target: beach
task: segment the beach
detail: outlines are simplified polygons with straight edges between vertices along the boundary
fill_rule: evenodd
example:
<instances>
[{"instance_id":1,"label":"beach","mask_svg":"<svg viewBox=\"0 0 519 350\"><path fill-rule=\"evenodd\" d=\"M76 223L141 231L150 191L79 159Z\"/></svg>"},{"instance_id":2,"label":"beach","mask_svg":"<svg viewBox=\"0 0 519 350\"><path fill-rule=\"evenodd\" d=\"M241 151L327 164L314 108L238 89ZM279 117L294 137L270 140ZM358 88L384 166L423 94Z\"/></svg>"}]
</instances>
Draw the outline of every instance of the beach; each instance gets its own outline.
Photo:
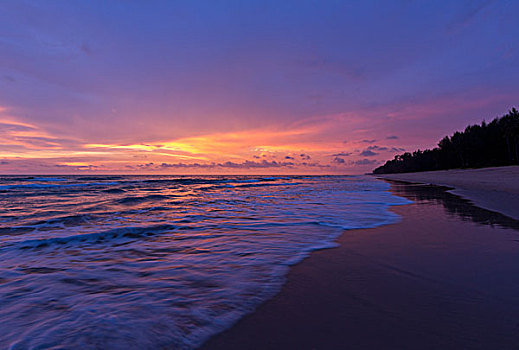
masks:
<instances>
[{"instance_id":1,"label":"beach","mask_svg":"<svg viewBox=\"0 0 519 350\"><path fill-rule=\"evenodd\" d=\"M422 183L450 187L450 192L470 200L477 206L502 213L515 219L519 220L519 166L500 167L475 169L457 169L441 171L375 175L380 178L416 183Z\"/></svg>"},{"instance_id":2,"label":"beach","mask_svg":"<svg viewBox=\"0 0 519 350\"><path fill-rule=\"evenodd\" d=\"M474 206L471 202L436 186L391 182L393 194L412 200L412 204L394 207L389 210L401 216L401 222L376 228L353 230L346 230L338 240L339 247L313 252L309 258L291 268L281 292L235 324L232 328L210 339L202 348L207 350L212 349L513 349L519 348L519 263L519 222L505 215ZM436 179L427 181L425 177L411 174L398 175L400 180L437 183L462 189L463 179L471 179L460 174L455 182ZM482 177L487 171L490 184L497 186L499 181L488 169L481 169L468 172ZM500 169L514 173L517 167ZM479 186L481 190L489 188L488 184Z\"/></svg>"},{"instance_id":3,"label":"beach","mask_svg":"<svg viewBox=\"0 0 519 350\"><path fill-rule=\"evenodd\" d=\"M499 349L519 349L519 87L515 78L519 72L519 1L157 1L37 1L3 0L0 13L0 350L72 349L89 350L176 350Z\"/></svg>"},{"instance_id":4,"label":"beach","mask_svg":"<svg viewBox=\"0 0 519 350\"><path fill-rule=\"evenodd\" d=\"M53 177L4 176L0 183L2 194L0 261L0 318L5 325L0 333L0 348L163 349L315 349L518 348L519 277L519 222L505 215L474 206L470 201L449 193L445 187L376 179L370 176L273 177L269 176L104 176L100 177L72 176Z\"/></svg>"}]
</instances>

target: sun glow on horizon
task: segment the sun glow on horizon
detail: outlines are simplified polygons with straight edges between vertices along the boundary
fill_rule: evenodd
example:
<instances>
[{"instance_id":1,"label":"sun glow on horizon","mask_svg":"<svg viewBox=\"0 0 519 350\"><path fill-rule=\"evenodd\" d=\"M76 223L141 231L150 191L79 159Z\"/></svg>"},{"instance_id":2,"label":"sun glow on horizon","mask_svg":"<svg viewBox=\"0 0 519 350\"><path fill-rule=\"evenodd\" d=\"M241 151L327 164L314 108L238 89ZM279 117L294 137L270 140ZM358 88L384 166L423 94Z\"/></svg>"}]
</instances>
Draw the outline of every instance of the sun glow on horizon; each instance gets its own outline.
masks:
<instances>
[{"instance_id":1,"label":"sun glow on horizon","mask_svg":"<svg viewBox=\"0 0 519 350\"><path fill-rule=\"evenodd\" d=\"M362 147L360 143L351 143L348 148L343 141L327 140L322 136L326 129L326 124L292 127L287 130L276 128L253 129L228 132L217 132L200 135L189 136L168 140L151 140L147 142L131 143L91 143L75 139L66 139L34 124L26 123L11 117L4 117L0 121L6 130L1 139L9 148L0 153L2 170L25 171L32 168L45 172L81 171L135 173L145 173L182 172L197 173L256 172L260 170L266 173L301 173L344 172L346 167L355 165L354 161L346 162L339 157L356 152L355 147Z\"/></svg>"},{"instance_id":2,"label":"sun glow on horizon","mask_svg":"<svg viewBox=\"0 0 519 350\"><path fill-rule=\"evenodd\" d=\"M380 2L375 12L368 2L308 2L292 4L245 2L237 4L213 2L165 2L152 7L144 3L126 4L71 1L55 4L8 1L0 12L2 35L0 66L0 173L106 172L111 173L262 173L358 174L368 172L406 150L433 148L443 136L482 120L503 115L517 102L518 89L513 78L518 66L519 50L515 49L518 33L515 15L519 5L514 2L460 2L422 6L416 4Z\"/></svg>"}]
</instances>

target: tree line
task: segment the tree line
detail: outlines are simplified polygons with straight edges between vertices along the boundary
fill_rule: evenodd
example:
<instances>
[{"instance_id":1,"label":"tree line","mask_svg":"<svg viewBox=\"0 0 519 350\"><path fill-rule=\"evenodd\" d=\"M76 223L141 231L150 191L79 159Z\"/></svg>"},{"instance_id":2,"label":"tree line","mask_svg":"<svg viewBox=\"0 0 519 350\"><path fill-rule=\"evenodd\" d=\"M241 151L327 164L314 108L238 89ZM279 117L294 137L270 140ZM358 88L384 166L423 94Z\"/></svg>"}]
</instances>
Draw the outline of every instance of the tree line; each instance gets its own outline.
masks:
<instances>
[{"instance_id":1,"label":"tree line","mask_svg":"<svg viewBox=\"0 0 519 350\"><path fill-rule=\"evenodd\" d=\"M412 153L408 152L398 155L373 171L374 174L397 173L441 170L457 168L473 168L510 165L519 164L519 112L513 107L509 113L488 123L484 121L480 124L468 125L463 132L456 132L451 136L445 136L434 149L418 150Z\"/></svg>"}]
</instances>

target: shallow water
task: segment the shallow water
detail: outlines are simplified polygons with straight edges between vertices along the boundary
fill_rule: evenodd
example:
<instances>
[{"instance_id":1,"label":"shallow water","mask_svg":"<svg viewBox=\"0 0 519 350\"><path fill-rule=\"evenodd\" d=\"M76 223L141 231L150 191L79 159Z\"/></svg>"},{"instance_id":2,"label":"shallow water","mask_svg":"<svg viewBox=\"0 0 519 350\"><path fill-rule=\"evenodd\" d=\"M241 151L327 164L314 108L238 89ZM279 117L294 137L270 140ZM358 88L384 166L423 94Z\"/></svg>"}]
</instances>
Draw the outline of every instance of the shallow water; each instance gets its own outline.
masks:
<instances>
[{"instance_id":1,"label":"shallow water","mask_svg":"<svg viewBox=\"0 0 519 350\"><path fill-rule=\"evenodd\" d=\"M0 177L0 320L2 324L0 343L2 348L22 349L33 348L190 349L198 346L210 336L227 328L279 290L289 266L303 259L310 251L334 246L334 239L346 229L374 227L398 221L398 217L387 208L410 202L388 193L389 185L369 177L355 176L300 177L214 176L194 177L150 176L106 176L26 177Z\"/></svg>"}]
</instances>

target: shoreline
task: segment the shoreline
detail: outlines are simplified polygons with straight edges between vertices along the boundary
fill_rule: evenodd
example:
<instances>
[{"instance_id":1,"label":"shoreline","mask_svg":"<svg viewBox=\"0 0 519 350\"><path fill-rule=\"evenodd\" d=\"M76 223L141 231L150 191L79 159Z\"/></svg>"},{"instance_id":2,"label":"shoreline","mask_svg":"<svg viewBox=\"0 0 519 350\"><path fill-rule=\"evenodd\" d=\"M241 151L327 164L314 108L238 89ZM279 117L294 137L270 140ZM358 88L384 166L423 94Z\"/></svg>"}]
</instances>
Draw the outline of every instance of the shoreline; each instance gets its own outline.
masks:
<instances>
[{"instance_id":1,"label":"shoreline","mask_svg":"<svg viewBox=\"0 0 519 350\"><path fill-rule=\"evenodd\" d=\"M478 208L439 187L392 183L391 193L416 201L411 204L393 207L389 209L402 217L400 222L375 228L344 231L337 241L339 247L316 251L300 263L291 267L281 292L244 317L228 330L212 337L200 348L205 349L297 349L382 348L386 349L447 348L515 348L519 346L516 316L519 312L519 269L517 262L519 222L501 214Z\"/></svg>"},{"instance_id":2,"label":"shoreline","mask_svg":"<svg viewBox=\"0 0 519 350\"><path fill-rule=\"evenodd\" d=\"M498 167L475 169L458 169L409 173L381 174L373 174L372 176L382 179L418 184L429 184L438 186L449 187L449 192L471 201L474 205L484 209L498 212L514 219L519 220L519 166L507 166L505 167Z\"/></svg>"}]
</instances>

